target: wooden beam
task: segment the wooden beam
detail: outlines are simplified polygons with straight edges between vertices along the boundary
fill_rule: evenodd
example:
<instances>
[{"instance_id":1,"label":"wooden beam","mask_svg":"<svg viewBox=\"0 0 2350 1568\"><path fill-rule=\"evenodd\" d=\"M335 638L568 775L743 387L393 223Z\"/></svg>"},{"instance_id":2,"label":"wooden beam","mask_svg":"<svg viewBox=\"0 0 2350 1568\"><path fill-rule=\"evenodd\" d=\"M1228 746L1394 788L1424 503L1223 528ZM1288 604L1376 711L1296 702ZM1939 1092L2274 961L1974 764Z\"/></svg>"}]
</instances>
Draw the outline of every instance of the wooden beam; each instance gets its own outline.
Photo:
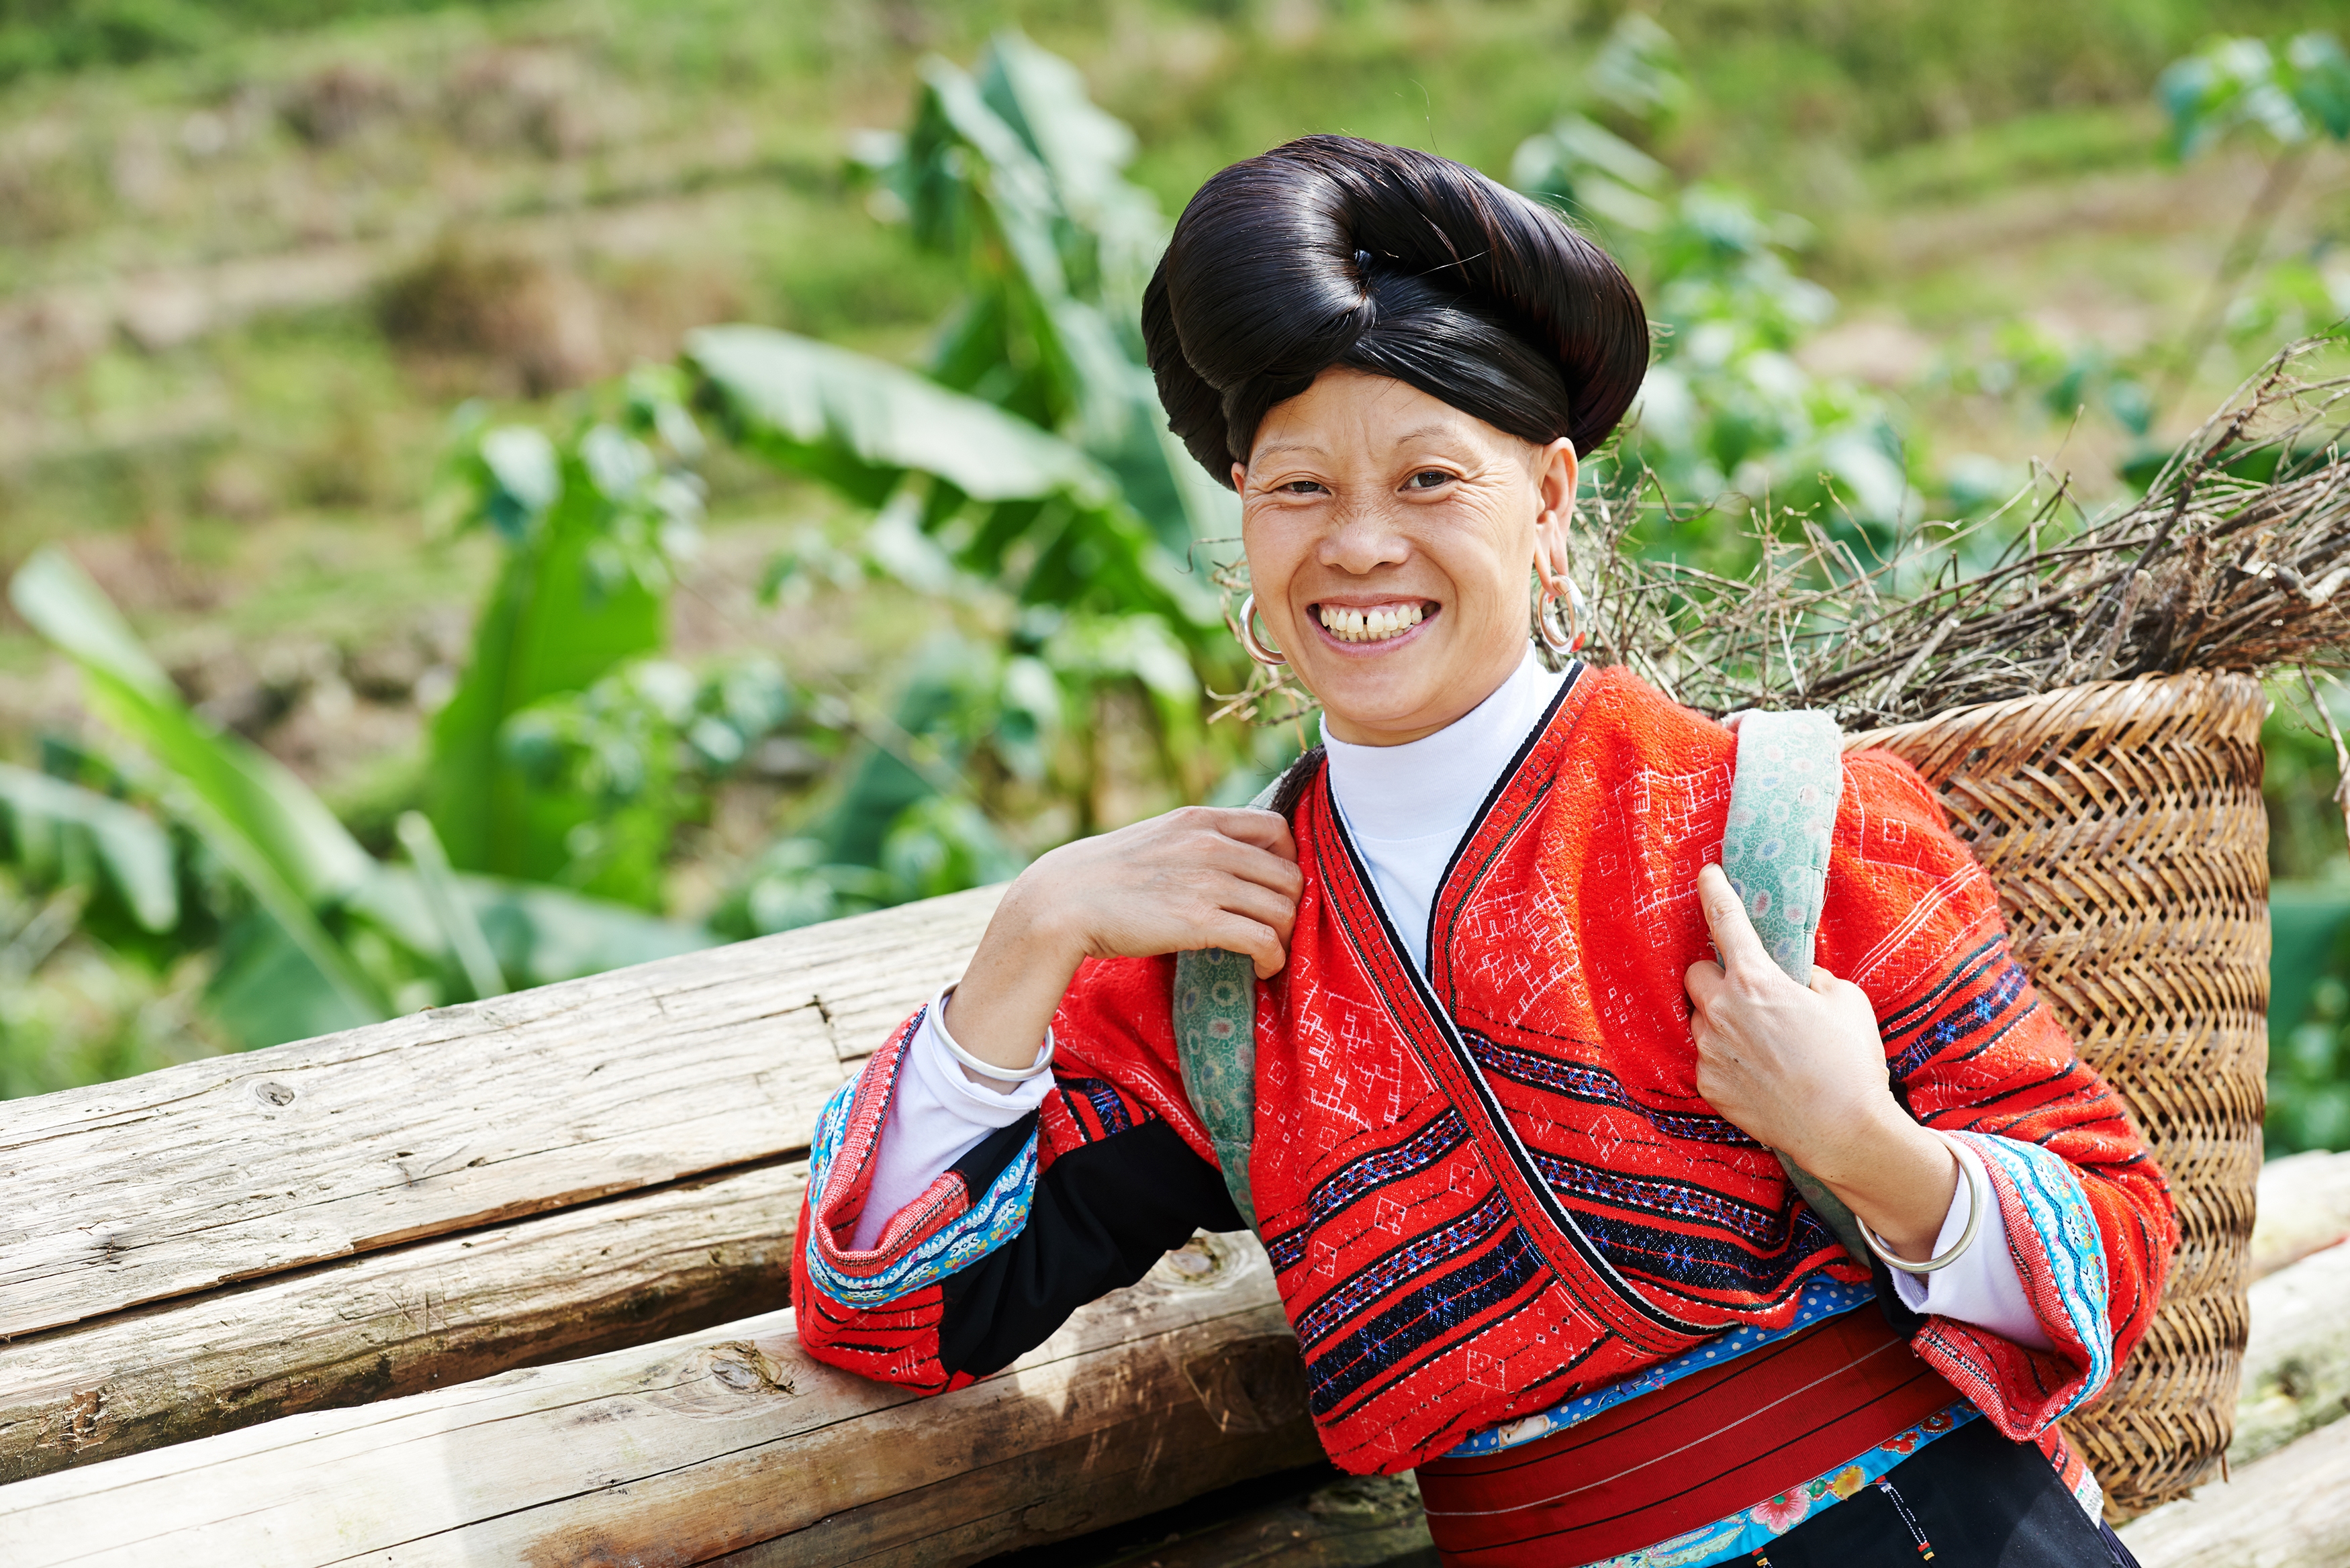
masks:
<instances>
[{"instance_id":1,"label":"wooden beam","mask_svg":"<svg viewBox=\"0 0 2350 1568\"><path fill-rule=\"evenodd\" d=\"M787 1273L807 1171L797 1160L692 1180L187 1296L0 1345L0 1483L244 1428L297 1412L349 1407L691 1332L774 1308L787 1298Z\"/></svg>"},{"instance_id":2,"label":"wooden beam","mask_svg":"<svg viewBox=\"0 0 2350 1568\"><path fill-rule=\"evenodd\" d=\"M820 1366L800 1351L786 1312L631 1349L352 1409L307 1415L0 1487L0 1558L15 1568L151 1564L163 1553L178 1568L296 1568L362 1559L411 1564L631 1563L949 1567L1146 1513L1220 1484L1312 1460L1320 1451L1305 1412L1305 1377L1262 1249L1246 1236L1197 1238L1136 1286L1081 1310L1051 1340L1000 1375L929 1401Z\"/></svg>"},{"instance_id":3,"label":"wooden beam","mask_svg":"<svg viewBox=\"0 0 2350 1568\"><path fill-rule=\"evenodd\" d=\"M2244 1356L2242 1384L2228 1459L2231 1466L2243 1466L2322 1427L2343 1418L2350 1397L2350 1242L2308 1257L2252 1284L2250 1293L2251 1332Z\"/></svg>"},{"instance_id":4,"label":"wooden beam","mask_svg":"<svg viewBox=\"0 0 2350 1568\"><path fill-rule=\"evenodd\" d=\"M805 1150L816 1108L896 1022L961 970L1001 891L983 889L259 1052L204 1060L103 1085L0 1105L0 1339L32 1334L150 1303Z\"/></svg>"},{"instance_id":5,"label":"wooden beam","mask_svg":"<svg viewBox=\"0 0 2350 1568\"><path fill-rule=\"evenodd\" d=\"M2312 1151L2272 1160L2262 1166L2258 1179L2256 1220L2251 1241L2251 1275L2254 1281L2350 1238L2350 1153Z\"/></svg>"},{"instance_id":6,"label":"wooden beam","mask_svg":"<svg viewBox=\"0 0 2350 1568\"><path fill-rule=\"evenodd\" d=\"M2350 1422L2336 1422L2233 1472L2232 1481L2210 1483L2189 1499L2150 1512L2118 1532L2143 1568L2326 1568L2350 1562Z\"/></svg>"}]
</instances>

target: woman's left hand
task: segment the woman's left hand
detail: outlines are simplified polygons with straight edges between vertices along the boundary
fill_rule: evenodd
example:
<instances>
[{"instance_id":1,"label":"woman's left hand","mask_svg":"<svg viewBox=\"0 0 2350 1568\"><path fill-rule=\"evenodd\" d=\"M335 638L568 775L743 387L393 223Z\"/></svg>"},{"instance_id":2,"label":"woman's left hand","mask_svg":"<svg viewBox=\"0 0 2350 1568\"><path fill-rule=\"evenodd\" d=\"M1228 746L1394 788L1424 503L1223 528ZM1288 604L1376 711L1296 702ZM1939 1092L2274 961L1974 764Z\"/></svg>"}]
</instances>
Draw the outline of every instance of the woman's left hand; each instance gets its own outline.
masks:
<instances>
[{"instance_id":1,"label":"woman's left hand","mask_svg":"<svg viewBox=\"0 0 2350 1568\"><path fill-rule=\"evenodd\" d=\"M1893 1097L1873 1002L1858 987L1815 964L1809 987L1799 985L1771 958L1722 869L1710 864L1700 872L1697 891L1721 961L1700 961L1687 971L1699 1092L1716 1112L1828 1184L1903 1257L1928 1257L1955 1189L1957 1167L1939 1139L1918 1126Z\"/></svg>"}]
</instances>

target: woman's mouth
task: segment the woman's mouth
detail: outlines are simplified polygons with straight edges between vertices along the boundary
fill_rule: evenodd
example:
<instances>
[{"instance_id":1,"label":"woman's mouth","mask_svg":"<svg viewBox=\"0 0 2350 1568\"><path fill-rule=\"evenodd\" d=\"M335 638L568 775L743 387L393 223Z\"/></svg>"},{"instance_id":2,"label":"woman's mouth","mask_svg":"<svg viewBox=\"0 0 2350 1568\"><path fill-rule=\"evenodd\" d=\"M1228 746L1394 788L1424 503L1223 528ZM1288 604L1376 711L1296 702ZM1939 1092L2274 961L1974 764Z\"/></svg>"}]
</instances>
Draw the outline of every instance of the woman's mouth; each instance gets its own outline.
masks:
<instances>
[{"instance_id":1,"label":"woman's mouth","mask_svg":"<svg viewBox=\"0 0 2350 1568\"><path fill-rule=\"evenodd\" d=\"M1380 643L1400 639L1436 613L1439 607L1433 601L1400 599L1367 606L1344 606L1326 603L1315 607L1318 621L1326 633L1340 642L1357 645Z\"/></svg>"}]
</instances>

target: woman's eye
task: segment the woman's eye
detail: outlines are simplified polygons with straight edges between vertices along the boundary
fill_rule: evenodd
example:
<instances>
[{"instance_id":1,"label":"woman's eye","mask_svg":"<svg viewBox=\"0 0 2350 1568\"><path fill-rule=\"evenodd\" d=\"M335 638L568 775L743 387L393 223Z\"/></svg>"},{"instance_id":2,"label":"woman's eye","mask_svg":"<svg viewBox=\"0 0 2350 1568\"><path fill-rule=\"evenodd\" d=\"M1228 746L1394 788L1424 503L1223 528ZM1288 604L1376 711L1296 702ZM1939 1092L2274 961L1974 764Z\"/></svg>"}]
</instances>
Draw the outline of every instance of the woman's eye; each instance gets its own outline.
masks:
<instances>
[{"instance_id":1,"label":"woman's eye","mask_svg":"<svg viewBox=\"0 0 2350 1568\"><path fill-rule=\"evenodd\" d=\"M1310 494L1321 492L1325 488L1317 482L1306 479L1290 481L1279 487L1283 492L1295 494Z\"/></svg>"},{"instance_id":2,"label":"woman's eye","mask_svg":"<svg viewBox=\"0 0 2350 1568\"><path fill-rule=\"evenodd\" d=\"M1407 488L1426 490L1435 488L1451 482L1454 476L1448 472L1437 470L1426 470L1413 474L1407 482Z\"/></svg>"}]
</instances>

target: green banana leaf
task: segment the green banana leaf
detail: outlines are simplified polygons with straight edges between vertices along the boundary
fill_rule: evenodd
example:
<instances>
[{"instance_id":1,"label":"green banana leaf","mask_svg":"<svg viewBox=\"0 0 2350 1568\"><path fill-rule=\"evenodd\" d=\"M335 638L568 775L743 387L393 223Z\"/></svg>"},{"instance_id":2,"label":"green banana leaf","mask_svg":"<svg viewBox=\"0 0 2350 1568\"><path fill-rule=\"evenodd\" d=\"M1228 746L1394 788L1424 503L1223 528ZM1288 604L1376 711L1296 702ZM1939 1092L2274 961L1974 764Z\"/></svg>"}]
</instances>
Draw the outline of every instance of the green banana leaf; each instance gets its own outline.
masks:
<instances>
[{"instance_id":1,"label":"green banana leaf","mask_svg":"<svg viewBox=\"0 0 2350 1568\"><path fill-rule=\"evenodd\" d=\"M97 585L64 553L52 547L36 552L9 583L9 599L26 622L75 661L84 677L86 697L93 712L146 754L161 771L163 805L190 824L248 889L328 996L311 1011L340 1028L390 1015L380 991L321 922L317 911L347 898L373 874L374 862L305 784L266 753L195 716Z\"/></svg>"},{"instance_id":2,"label":"green banana leaf","mask_svg":"<svg viewBox=\"0 0 2350 1568\"><path fill-rule=\"evenodd\" d=\"M1185 629L1220 625L1217 600L1203 580L1159 546L1149 529L1124 501L1113 476L1077 448L1016 415L878 359L775 329L731 325L700 329L687 337L685 362L702 379L701 392L743 445L783 467L809 475L868 506L882 506L911 477L930 482L922 524L933 532L968 508L977 514L956 560L963 569L1002 580L1025 601L1153 610Z\"/></svg>"},{"instance_id":3,"label":"green banana leaf","mask_svg":"<svg viewBox=\"0 0 2350 1568\"><path fill-rule=\"evenodd\" d=\"M175 862L168 833L150 816L131 805L47 774L0 763L0 815L5 815L13 859L39 880L109 887L141 929L158 934L179 924L180 908Z\"/></svg>"},{"instance_id":4,"label":"green banana leaf","mask_svg":"<svg viewBox=\"0 0 2350 1568\"><path fill-rule=\"evenodd\" d=\"M489 431L481 442L483 511L510 544L496 586L476 625L472 659L458 690L432 721L428 815L451 862L462 868L535 880L553 880L571 866L571 834L591 817L589 803L534 790L502 748L502 735L514 714L553 694L584 690L619 663L663 646L669 582L649 524L647 496L659 483L649 463L607 464L601 473L577 452L560 458L544 437L525 429ZM660 900L659 847L608 860L587 887L598 894L650 907ZM614 431L605 445L629 441Z\"/></svg>"},{"instance_id":5,"label":"green banana leaf","mask_svg":"<svg viewBox=\"0 0 2350 1568\"><path fill-rule=\"evenodd\" d=\"M950 323L928 368L932 379L1065 433L1115 476L1126 501L1173 557L1185 559L1197 540L1237 533L1237 507L1228 490L1201 470L1168 431L1144 358L1138 321L1140 294L1165 240L1166 225L1152 195L1122 177L1136 145L1131 131L1088 99L1076 68L1010 31L995 37L973 74L935 58L925 65L914 123L887 176L909 208L917 242L959 260L971 275L974 293Z\"/></svg>"}]
</instances>

